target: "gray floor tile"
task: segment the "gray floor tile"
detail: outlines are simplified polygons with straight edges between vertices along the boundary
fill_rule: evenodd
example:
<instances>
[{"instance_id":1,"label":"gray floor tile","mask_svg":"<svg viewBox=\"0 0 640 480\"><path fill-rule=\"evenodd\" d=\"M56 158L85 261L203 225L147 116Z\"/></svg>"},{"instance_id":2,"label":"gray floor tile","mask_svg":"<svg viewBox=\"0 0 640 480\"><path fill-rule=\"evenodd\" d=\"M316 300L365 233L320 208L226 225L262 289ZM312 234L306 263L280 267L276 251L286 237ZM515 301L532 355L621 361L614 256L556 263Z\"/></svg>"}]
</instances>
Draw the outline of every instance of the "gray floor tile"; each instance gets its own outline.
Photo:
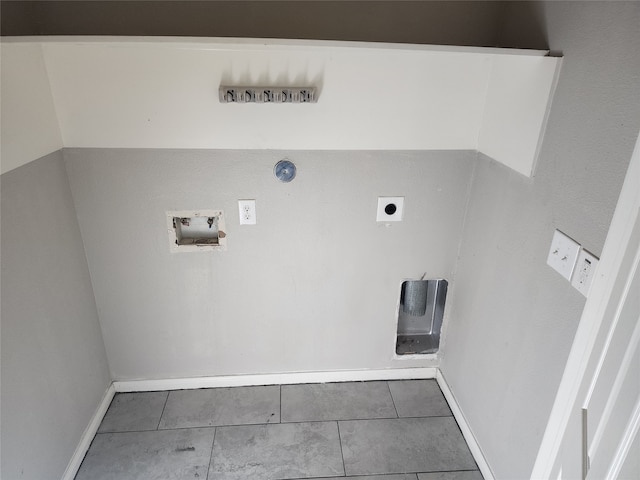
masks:
<instances>
[{"instance_id":1,"label":"gray floor tile","mask_svg":"<svg viewBox=\"0 0 640 480\"><path fill-rule=\"evenodd\" d=\"M401 381L390 381L388 382L399 417L412 417L443 416L452 415L447 403L436 381L434 380L405 380Z\"/></svg>"},{"instance_id":2,"label":"gray floor tile","mask_svg":"<svg viewBox=\"0 0 640 480\"><path fill-rule=\"evenodd\" d=\"M242 387L171 391L160 424L160 429L183 428L204 426L276 423L280 421L280 386L261 386L257 387Z\"/></svg>"},{"instance_id":3,"label":"gray floor tile","mask_svg":"<svg viewBox=\"0 0 640 480\"><path fill-rule=\"evenodd\" d=\"M280 386L225 388L163 392L120 393L114 398L77 476L77 480L154 479L242 479L303 479L327 480L335 477L356 480L482 480L481 476L435 380L360 382ZM160 430L153 432L160 421Z\"/></svg>"},{"instance_id":4,"label":"gray floor tile","mask_svg":"<svg viewBox=\"0 0 640 480\"><path fill-rule=\"evenodd\" d=\"M148 480L191 479L201 480L206 478L214 435L214 428L202 428L165 431L157 431L97 434L79 470L76 480L107 480L140 479Z\"/></svg>"},{"instance_id":5,"label":"gray floor tile","mask_svg":"<svg viewBox=\"0 0 640 480\"><path fill-rule=\"evenodd\" d=\"M397 418L396 413L390 393L386 382L379 382L357 382L297 385L282 385L282 422L291 422L383 418Z\"/></svg>"},{"instance_id":6,"label":"gray floor tile","mask_svg":"<svg viewBox=\"0 0 640 480\"><path fill-rule=\"evenodd\" d=\"M473 471L466 471L448 472L426 473L422 473L418 474L418 479L421 480L483 480L482 474L477 470Z\"/></svg>"},{"instance_id":7,"label":"gray floor tile","mask_svg":"<svg viewBox=\"0 0 640 480\"><path fill-rule=\"evenodd\" d=\"M161 392L148 392L120 393L116 394L99 428L98 432L118 432L131 431L154 430L157 428L167 398L168 392L165 391Z\"/></svg>"},{"instance_id":8,"label":"gray floor tile","mask_svg":"<svg viewBox=\"0 0 640 480\"><path fill-rule=\"evenodd\" d=\"M422 472L475 469L476 465L453 417L429 417L425 418L343 421L339 423L346 475L365 475L391 473Z\"/></svg>"},{"instance_id":9,"label":"gray floor tile","mask_svg":"<svg viewBox=\"0 0 640 480\"><path fill-rule=\"evenodd\" d=\"M344 475L337 424L332 422L217 427L208 480L235 479L270 480Z\"/></svg>"}]
</instances>

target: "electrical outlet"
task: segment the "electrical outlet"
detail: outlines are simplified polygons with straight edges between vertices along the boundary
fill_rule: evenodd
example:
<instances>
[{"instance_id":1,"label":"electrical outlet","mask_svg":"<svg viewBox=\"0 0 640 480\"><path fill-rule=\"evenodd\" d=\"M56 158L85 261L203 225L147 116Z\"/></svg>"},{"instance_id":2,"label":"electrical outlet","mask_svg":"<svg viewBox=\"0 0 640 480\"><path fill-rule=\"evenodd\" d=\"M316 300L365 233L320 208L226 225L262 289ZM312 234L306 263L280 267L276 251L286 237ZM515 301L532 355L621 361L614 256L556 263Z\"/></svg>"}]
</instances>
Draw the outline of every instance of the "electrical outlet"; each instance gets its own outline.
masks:
<instances>
[{"instance_id":1,"label":"electrical outlet","mask_svg":"<svg viewBox=\"0 0 640 480\"><path fill-rule=\"evenodd\" d=\"M257 223L256 210L256 204L255 200L238 200L239 213L240 225L254 225Z\"/></svg>"},{"instance_id":2,"label":"electrical outlet","mask_svg":"<svg viewBox=\"0 0 640 480\"><path fill-rule=\"evenodd\" d=\"M579 244L558 230L556 230L553 237L549 254L546 262L559 273L568 280L570 280L574 269L580 248Z\"/></svg>"},{"instance_id":3,"label":"electrical outlet","mask_svg":"<svg viewBox=\"0 0 640 480\"><path fill-rule=\"evenodd\" d=\"M376 222L397 222L402 220L403 216L404 197L378 197L378 202L376 216Z\"/></svg>"},{"instance_id":4,"label":"electrical outlet","mask_svg":"<svg viewBox=\"0 0 640 480\"><path fill-rule=\"evenodd\" d=\"M583 249L580 252L571 283L579 291L586 297L588 296L589 290L596 271L597 266L599 259L587 251Z\"/></svg>"}]
</instances>

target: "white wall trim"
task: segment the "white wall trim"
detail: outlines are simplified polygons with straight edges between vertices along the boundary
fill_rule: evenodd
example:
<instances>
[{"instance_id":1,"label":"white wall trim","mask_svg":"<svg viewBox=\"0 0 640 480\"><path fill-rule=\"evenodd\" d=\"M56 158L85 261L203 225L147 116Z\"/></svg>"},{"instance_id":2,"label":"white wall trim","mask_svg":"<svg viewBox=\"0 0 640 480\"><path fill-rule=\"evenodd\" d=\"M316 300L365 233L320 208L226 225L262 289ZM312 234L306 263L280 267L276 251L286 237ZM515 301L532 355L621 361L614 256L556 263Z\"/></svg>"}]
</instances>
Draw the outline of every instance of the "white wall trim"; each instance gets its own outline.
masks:
<instances>
[{"instance_id":1,"label":"white wall trim","mask_svg":"<svg viewBox=\"0 0 640 480\"><path fill-rule=\"evenodd\" d=\"M480 446L467 421L454 395L440 370L436 369L437 372L436 379L441 390L447 401L471 452L485 480L494 480L495 477L486 459Z\"/></svg>"},{"instance_id":2,"label":"white wall trim","mask_svg":"<svg viewBox=\"0 0 640 480\"><path fill-rule=\"evenodd\" d=\"M169 390L280 384L318 383L357 381L420 379L436 379L448 403L474 458L485 480L494 480L495 478L473 433L449 386L438 367L417 367L409 368L317 372L299 372L272 374L238 375L126 381L115 381L107 388L101 402L84 432L62 478L64 480L73 480L79 469L103 418L107 411L116 392L154 391Z\"/></svg>"},{"instance_id":3,"label":"white wall trim","mask_svg":"<svg viewBox=\"0 0 640 480\"><path fill-rule=\"evenodd\" d=\"M155 391L223 387L248 386L284 384L319 383L357 381L388 380L417 379L431 379L436 378L437 367L419 367L417 368L403 368L368 370L331 371L321 372L297 372L270 374L238 375L143 380L114 381L115 392Z\"/></svg>"},{"instance_id":4,"label":"white wall trim","mask_svg":"<svg viewBox=\"0 0 640 480\"><path fill-rule=\"evenodd\" d=\"M527 177L535 177L535 174L538 163L538 161L547 130L548 121L550 116L553 101L558 85L563 63L563 58L559 57L556 66L554 77L551 83L549 95L542 122L540 133L533 157L530 174Z\"/></svg>"},{"instance_id":5,"label":"white wall trim","mask_svg":"<svg viewBox=\"0 0 640 480\"><path fill-rule=\"evenodd\" d=\"M73 480L75 477L89 448L106 413L116 392L112 382L106 390L102 400L96 410L84 432L72 457L71 458L63 475L62 480Z\"/></svg>"},{"instance_id":6,"label":"white wall trim","mask_svg":"<svg viewBox=\"0 0 640 480\"><path fill-rule=\"evenodd\" d=\"M627 427L624 432L618 448L606 476L607 479L615 479L619 478L620 472L630 452L632 445L640 430L640 401L636 403L636 404Z\"/></svg>"},{"instance_id":7,"label":"white wall trim","mask_svg":"<svg viewBox=\"0 0 640 480\"><path fill-rule=\"evenodd\" d=\"M269 48L285 48L307 52L314 49L338 48L342 50L351 49L361 51L374 50L382 50L412 52L422 52L484 54L535 57L544 57L549 55L549 50L470 46L396 43L331 40L297 39L282 39L243 37L186 37L164 36L111 36L89 35L49 35L45 37L37 35L35 36L10 36L2 37L1 43L33 43L37 44L48 43L67 44L110 45L127 44L142 45L155 48L166 46L204 50L225 51L242 51Z\"/></svg>"}]
</instances>

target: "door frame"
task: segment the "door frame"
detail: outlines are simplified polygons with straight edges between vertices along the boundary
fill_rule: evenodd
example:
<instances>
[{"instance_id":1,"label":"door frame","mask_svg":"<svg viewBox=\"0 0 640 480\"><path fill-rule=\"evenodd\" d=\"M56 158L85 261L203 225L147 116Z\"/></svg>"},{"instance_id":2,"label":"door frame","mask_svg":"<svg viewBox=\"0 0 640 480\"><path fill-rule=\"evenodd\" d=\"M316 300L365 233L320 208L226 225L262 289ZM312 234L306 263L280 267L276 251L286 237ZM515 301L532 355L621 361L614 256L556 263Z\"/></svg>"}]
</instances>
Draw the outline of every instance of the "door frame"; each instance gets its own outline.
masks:
<instances>
[{"instance_id":1,"label":"door frame","mask_svg":"<svg viewBox=\"0 0 640 480\"><path fill-rule=\"evenodd\" d=\"M594 351L597 338L605 320L605 312L614 292L614 287L618 275L621 271L623 258L629 246L629 242L640 208L640 135L639 133L612 221L606 239L596 274L580 320L554 403L532 471L531 478L538 479L546 479L557 478L562 444L571 417L577 408L581 407L579 392L587 374L588 359L593 355L599 355L600 351Z\"/></svg>"}]
</instances>

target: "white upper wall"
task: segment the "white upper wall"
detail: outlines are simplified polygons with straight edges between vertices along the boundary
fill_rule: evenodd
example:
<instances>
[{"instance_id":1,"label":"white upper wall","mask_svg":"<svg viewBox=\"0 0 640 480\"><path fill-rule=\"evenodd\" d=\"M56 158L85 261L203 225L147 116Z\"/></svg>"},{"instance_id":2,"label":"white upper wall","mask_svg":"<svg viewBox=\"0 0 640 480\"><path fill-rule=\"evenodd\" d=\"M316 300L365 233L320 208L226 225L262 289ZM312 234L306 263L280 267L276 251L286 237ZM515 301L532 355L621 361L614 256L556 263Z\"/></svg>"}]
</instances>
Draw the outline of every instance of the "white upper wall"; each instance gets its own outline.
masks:
<instances>
[{"instance_id":1,"label":"white upper wall","mask_svg":"<svg viewBox=\"0 0 640 480\"><path fill-rule=\"evenodd\" d=\"M64 147L254 149L381 150L458 150L479 149L522 174L531 175L559 59L544 56L544 51L311 41L135 38L41 37L32 39L7 39L3 47L17 56L23 48L42 49L47 70L38 73L41 83L48 75ZM317 104L221 104L217 98L220 84L318 86L320 94ZM8 128L24 128L22 124L15 126L22 105L16 100L3 107L3 136L12 150L19 151L29 138L5 135L5 116ZM10 88L22 91L11 64L6 76L15 79ZM24 155L7 163L11 167L38 157ZM3 89L3 99L15 95Z\"/></svg>"},{"instance_id":2,"label":"white upper wall","mask_svg":"<svg viewBox=\"0 0 640 480\"><path fill-rule=\"evenodd\" d=\"M528 177L533 174L547 119L562 60L558 58L540 57L536 58L496 56L492 60L492 68L485 100L484 116L480 128L477 150Z\"/></svg>"},{"instance_id":3,"label":"white upper wall","mask_svg":"<svg viewBox=\"0 0 640 480\"><path fill-rule=\"evenodd\" d=\"M49 82L40 43L13 43L9 44L2 42L0 46L1 72L1 126L0 161L3 173L62 148L63 144L53 103Z\"/></svg>"}]
</instances>

